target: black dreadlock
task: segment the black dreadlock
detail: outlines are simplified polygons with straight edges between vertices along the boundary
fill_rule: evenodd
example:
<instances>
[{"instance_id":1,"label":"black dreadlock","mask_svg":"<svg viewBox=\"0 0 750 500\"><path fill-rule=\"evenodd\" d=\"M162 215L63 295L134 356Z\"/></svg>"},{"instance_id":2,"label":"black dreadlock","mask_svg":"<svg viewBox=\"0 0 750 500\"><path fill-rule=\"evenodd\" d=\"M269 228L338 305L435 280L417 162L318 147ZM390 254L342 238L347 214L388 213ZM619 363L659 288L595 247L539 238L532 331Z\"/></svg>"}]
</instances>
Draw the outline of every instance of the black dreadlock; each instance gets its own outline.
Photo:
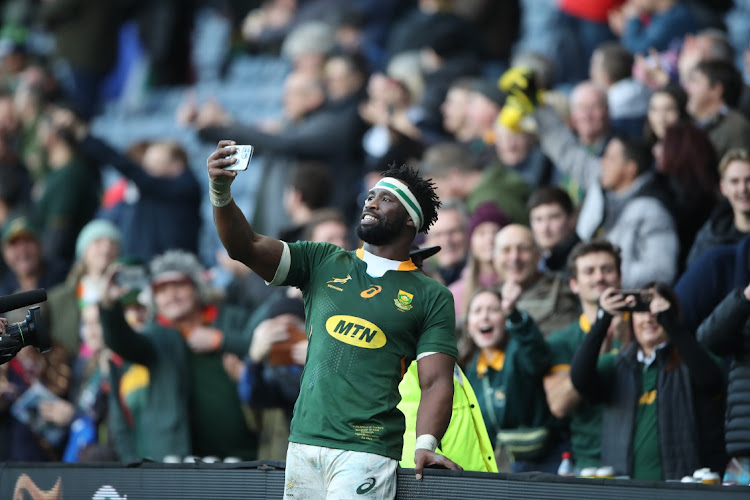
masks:
<instances>
[{"instance_id":1,"label":"black dreadlock","mask_svg":"<svg viewBox=\"0 0 750 500\"><path fill-rule=\"evenodd\" d=\"M392 164L389 169L382 173L382 177L392 177L405 183L409 188L419 203L422 209L424 222L422 228L417 228L417 232L427 233L429 229L436 221L438 217L437 213L442 204L435 191L435 185L432 179L425 179L420 176L419 171L406 165L397 166Z\"/></svg>"}]
</instances>

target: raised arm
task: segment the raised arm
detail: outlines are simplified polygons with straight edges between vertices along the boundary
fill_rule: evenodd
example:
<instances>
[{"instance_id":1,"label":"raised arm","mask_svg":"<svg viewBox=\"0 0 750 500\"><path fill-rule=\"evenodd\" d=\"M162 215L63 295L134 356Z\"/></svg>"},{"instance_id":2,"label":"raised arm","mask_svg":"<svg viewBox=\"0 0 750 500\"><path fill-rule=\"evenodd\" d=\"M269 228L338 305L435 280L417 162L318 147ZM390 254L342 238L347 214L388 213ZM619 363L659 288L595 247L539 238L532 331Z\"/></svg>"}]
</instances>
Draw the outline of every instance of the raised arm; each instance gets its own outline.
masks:
<instances>
[{"instance_id":1,"label":"raised arm","mask_svg":"<svg viewBox=\"0 0 750 500\"><path fill-rule=\"evenodd\" d=\"M571 363L570 372L570 379L575 390L584 398L592 402L601 402L606 400L609 388L608 384L599 369L599 355L614 315L618 314L627 303L627 298L617 293L614 288L609 288L601 294L599 301L598 319L593 325L576 352Z\"/></svg>"},{"instance_id":2,"label":"raised arm","mask_svg":"<svg viewBox=\"0 0 750 500\"><path fill-rule=\"evenodd\" d=\"M568 175L579 184L585 188L598 181L599 175L601 170L600 159L591 153L578 143L573 133L553 108L547 105L538 107L534 115L539 128L540 144L544 152L554 164L559 171Z\"/></svg>"},{"instance_id":3,"label":"raised arm","mask_svg":"<svg viewBox=\"0 0 750 500\"><path fill-rule=\"evenodd\" d=\"M651 301L650 306L651 313L656 316L657 321L662 325L672 343L677 349L689 372L694 385L702 390L711 393L719 393L723 388L723 376L722 371L717 361L713 359L677 316L675 309L664 296L660 294L658 286L654 289L654 297Z\"/></svg>"},{"instance_id":4,"label":"raised arm","mask_svg":"<svg viewBox=\"0 0 750 500\"><path fill-rule=\"evenodd\" d=\"M456 470L461 470L459 466L444 456L434 452L438 443L443 436L450 422L453 403L453 369L456 359L451 355L440 353L433 353L418 360L417 364L421 395L417 414L416 427L417 440L415 454L415 473L417 480L421 479L423 468L430 465Z\"/></svg>"},{"instance_id":5,"label":"raised arm","mask_svg":"<svg viewBox=\"0 0 750 500\"><path fill-rule=\"evenodd\" d=\"M238 172L224 170L235 161L230 157L236 150L235 141L229 140L223 140L218 143L217 149L208 157L207 164L209 179L209 193L211 201L214 206L213 213L218 234L230 257L244 263L261 277L268 282L272 281L279 266L284 248L283 242L254 232L244 215L232 199L231 192L231 184Z\"/></svg>"},{"instance_id":6,"label":"raised arm","mask_svg":"<svg viewBox=\"0 0 750 500\"><path fill-rule=\"evenodd\" d=\"M145 171L143 167L132 161L128 156L121 153L104 141L92 135L87 135L80 143L80 147L83 154L101 164L110 165L123 175L134 182L141 192L172 199L179 198L188 198L198 196L200 187L186 166L186 172L176 177L161 177L152 175Z\"/></svg>"}]
</instances>

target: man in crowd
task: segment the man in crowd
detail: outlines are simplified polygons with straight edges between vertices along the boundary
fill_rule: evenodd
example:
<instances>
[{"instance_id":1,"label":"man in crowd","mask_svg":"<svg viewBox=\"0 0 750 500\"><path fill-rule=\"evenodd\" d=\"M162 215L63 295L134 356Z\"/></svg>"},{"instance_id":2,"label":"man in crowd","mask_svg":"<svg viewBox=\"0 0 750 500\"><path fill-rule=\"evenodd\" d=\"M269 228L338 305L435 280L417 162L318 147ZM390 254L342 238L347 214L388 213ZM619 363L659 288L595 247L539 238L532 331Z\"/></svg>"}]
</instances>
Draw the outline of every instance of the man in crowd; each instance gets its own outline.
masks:
<instances>
[{"instance_id":1,"label":"man in crowd","mask_svg":"<svg viewBox=\"0 0 750 500\"><path fill-rule=\"evenodd\" d=\"M545 270L565 273L568 255L580 239L575 231L577 215L571 199L567 192L556 186L544 186L533 192L528 203L530 224L536 245L541 251L540 269Z\"/></svg>"},{"instance_id":2,"label":"man in crowd","mask_svg":"<svg viewBox=\"0 0 750 500\"><path fill-rule=\"evenodd\" d=\"M622 134L614 134L607 144L602 157L598 158L576 143L576 139L555 110L547 105L540 105L532 74L523 68L511 68L500 78L500 86L511 93L500 116L501 120L514 121L525 115L533 115L538 125L542 148L561 172L566 173L580 185L586 187L586 195L579 214L576 231L584 242L601 235L621 248L623 287L634 288L653 280L672 283L676 276L679 251L679 242L674 221L670 209L671 202L664 188L660 186L653 170L650 150L641 140Z\"/></svg>"},{"instance_id":3,"label":"man in crowd","mask_svg":"<svg viewBox=\"0 0 750 500\"><path fill-rule=\"evenodd\" d=\"M66 270L65 265L57 260L45 258L42 252L42 247L37 231L30 223L27 217L21 216L12 220L3 228L1 241L3 258L8 267L8 271L3 275L0 281L0 294L5 295L40 288L51 287L65 280Z\"/></svg>"},{"instance_id":4,"label":"man in crowd","mask_svg":"<svg viewBox=\"0 0 750 500\"><path fill-rule=\"evenodd\" d=\"M249 336L242 335L248 319L246 311L218 305L209 299L204 278L204 269L193 254L180 250L172 250L158 256L150 261L151 287L156 317L144 326L142 333L136 333L126 321L121 300L126 290L118 286L113 276L117 268L111 268L100 309L104 339L108 347L127 361L145 366L148 370L147 402L135 418L135 451L137 456L161 460L167 455L229 456L252 460L256 457L257 437L248 427L242 411L236 387L223 368L221 352L232 352L241 355L248 351Z\"/></svg>"},{"instance_id":5,"label":"man in crowd","mask_svg":"<svg viewBox=\"0 0 750 500\"><path fill-rule=\"evenodd\" d=\"M437 263L436 270L446 287L459 279L466 263L468 251L467 225L468 219L464 205L459 200L449 200L442 205L438 212L438 218L425 240L424 247L440 246L441 250L435 257Z\"/></svg>"},{"instance_id":6,"label":"man in crowd","mask_svg":"<svg viewBox=\"0 0 750 500\"><path fill-rule=\"evenodd\" d=\"M559 419L569 417L571 449L576 468L600 467L601 425L601 406L583 401L570 380L570 364L578 347L596 319L599 297L606 288L620 288L620 254L607 240L595 240L591 242L578 244L570 254L568 271L571 289L579 298L583 312L577 320L565 327L552 333L547 340L553 355L553 366L544 378L544 386L550 411ZM612 332L618 334L616 338L609 338L606 351L628 339L629 327L620 314L613 322Z\"/></svg>"},{"instance_id":7,"label":"man in crowd","mask_svg":"<svg viewBox=\"0 0 750 500\"><path fill-rule=\"evenodd\" d=\"M735 148L727 152L722 158L719 164L720 182L720 190L726 201L720 202L696 235L687 260L688 265L695 261L699 256L712 247L724 244L737 243L750 233L750 149L744 148Z\"/></svg>"},{"instance_id":8,"label":"man in crowd","mask_svg":"<svg viewBox=\"0 0 750 500\"><path fill-rule=\"evenodd\" d=\"M575 297L561 275L553 272L543 272L539 270L541 254L534 242L531 230L519 224L511 224L501 229L495 236L493 263L501 283L509 281L519 284L523 290L518 302L518 307L529 314L545 336L571 322L577 317L579 308Z\"/></svg>"},{"instance_id":9,"label":"man in crowd","mask_svg":"<svg viewBox=\"0 0 750 500\"><path fill-rule=\"evenodd\" d=\"M743 83L741 74L732 62L717 60L703 60L695 65L689 73L683 85L688 96L687 111L699 126L707 132L718 156L723 156L730 148L750 148L750 122L736 110L741 95Z\"/></svg>"},{"instance_id":10,"label":"man in crowd","mask_svg":"<svg viewBox=\"0 0 750 500\"><path fill-rule=\"evenodd\" d=\"M482 202L493 201L513 222L526 223L527 217L525 206L530 190L528 185L518 173L497 162L483 169L472 159L466 149L458 143L440 143L426 149L421 163L420 171L434 180L439 194L443 199L458 199L465 203L470 216Z\"/></svg>"}]
</instances>

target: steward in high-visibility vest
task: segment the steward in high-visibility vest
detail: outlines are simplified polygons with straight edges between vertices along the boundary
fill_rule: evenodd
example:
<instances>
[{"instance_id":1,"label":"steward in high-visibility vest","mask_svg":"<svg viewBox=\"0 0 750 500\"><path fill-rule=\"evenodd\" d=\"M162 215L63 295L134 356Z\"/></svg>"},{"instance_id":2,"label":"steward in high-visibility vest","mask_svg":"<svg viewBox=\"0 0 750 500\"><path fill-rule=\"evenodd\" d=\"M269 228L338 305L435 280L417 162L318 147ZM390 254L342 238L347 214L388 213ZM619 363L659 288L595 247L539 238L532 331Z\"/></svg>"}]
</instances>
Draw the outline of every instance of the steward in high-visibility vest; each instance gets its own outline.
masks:
<instances>
[{"instance_id":1,"label":"steward in high-visibility vest","mask_svg":"<svg viewBox=\"0 0 750 500\"><path fill-rule=\"evenodd\" d=\"M451 420L436 452L447 456L465 470L485 472L498 472L495 456L474 391L458 365L454 365L454 388L453 406ZM405 415L406 425L404 436L404 444L400 466L404 468L411 468L415 466L414 460L416 439L416 418L421 392L418 379L417 362L413 361L405 374L399 386L402 399L397 407Z\"/></svg>"}]
</instances>

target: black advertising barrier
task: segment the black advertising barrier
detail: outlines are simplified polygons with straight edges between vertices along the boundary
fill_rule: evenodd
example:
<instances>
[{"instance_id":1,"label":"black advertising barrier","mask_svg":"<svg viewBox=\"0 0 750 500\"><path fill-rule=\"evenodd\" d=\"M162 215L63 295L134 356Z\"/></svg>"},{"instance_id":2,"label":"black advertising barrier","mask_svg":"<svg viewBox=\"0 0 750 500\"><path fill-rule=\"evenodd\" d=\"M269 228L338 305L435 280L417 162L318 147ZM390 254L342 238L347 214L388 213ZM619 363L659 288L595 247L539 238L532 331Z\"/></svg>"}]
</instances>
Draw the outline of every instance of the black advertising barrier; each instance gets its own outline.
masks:
<instances>
[{"instance_id":1,"label":"black advertising barrier","mask_svg":"<svg viewBox=\"0 0 750 500\"><path fill-rule=\"evenodd\" d=\"M175 464L145 463L128 466L112 464L10 463L0 463L0 499L37 500L104 500L279 499L283 497L284 479L284 463L275 461L225 464ZM563 478L547 474L495 474L438 470L426 470L424 480L417 482L411 469L401 469L398 473L398 499L593 499L707 499L750 499L750 487L634 481L610 479L583 479Z\"/></svg>"}]
</instances>

